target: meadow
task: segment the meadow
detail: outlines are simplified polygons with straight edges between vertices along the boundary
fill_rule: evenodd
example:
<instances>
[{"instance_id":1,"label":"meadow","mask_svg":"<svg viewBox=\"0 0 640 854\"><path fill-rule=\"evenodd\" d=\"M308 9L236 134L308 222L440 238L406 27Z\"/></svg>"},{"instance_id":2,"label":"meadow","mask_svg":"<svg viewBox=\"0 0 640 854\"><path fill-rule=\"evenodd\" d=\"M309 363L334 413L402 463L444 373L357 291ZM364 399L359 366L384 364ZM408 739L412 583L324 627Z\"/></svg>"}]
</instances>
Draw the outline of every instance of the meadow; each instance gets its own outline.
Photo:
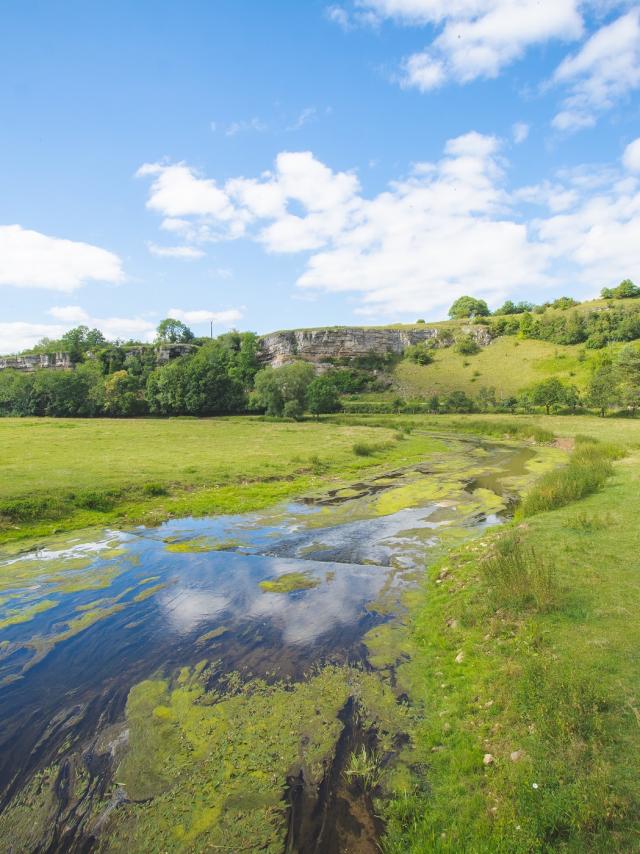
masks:
<instances>
[{"instance_id":1,"label":"meadow","mask_svg":"<svg viewBox=\"0 0 640 854\"><path fill-rule=\"evenodd\" d=\"M412 436L396 429L391 419L385 427L324 422L272 422L256 418L176 419L7 419L0 419L0 542L97 525L124 525L136 522L156 523L173 516L254 510L384 464L393 466L417 461L440 444L428 435Z\"/></svg>"}]
</instances>

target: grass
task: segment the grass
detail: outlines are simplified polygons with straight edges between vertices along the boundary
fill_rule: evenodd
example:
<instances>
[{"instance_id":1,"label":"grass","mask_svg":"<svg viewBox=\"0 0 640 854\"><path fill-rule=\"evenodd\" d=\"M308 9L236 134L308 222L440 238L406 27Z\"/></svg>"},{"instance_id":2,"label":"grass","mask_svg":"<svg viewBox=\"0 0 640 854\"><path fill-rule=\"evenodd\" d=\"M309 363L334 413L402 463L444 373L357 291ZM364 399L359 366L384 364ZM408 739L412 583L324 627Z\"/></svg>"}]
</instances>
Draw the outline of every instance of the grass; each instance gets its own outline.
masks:
<instances>
[{"instance_id":1,"label":"grass","mask_svg":"<svg viewBox=\"0 0 640 854\"><path fill-rule=\"evenodd\" d=\"M396 668L398 687L409 695L419 718L414 738L413 776L397 783L387 812L388 828L383 850L388 854L468 851L477 854L541 852L637 852L640 839L640 781L635 760L640 750L640 662L636 653L640 639L640 595L636 497L640 486L640 457L636 454L638 423L593 419L559 419L565 428L602 441L577 441L576 453L581 466L593 464L592 449L598 449L611 473L589 494L565 504L556 503L501 532L488 533L431 568L423 592L412 602L401 645L404 659ZM613 439L631 452L622 460L606 445Z\"/></svg>"},{"instance_id":2,"label":"grass","mask_svg":"<svg viewBox=\"0 0 640 854\"><path fill-rule=\"evenodd\" d=\"M396 441L396 424L391 420L376 425L334 424L325 421L300 423L270 422L254 418L186 419L59 420L43 419L0 419L0 542L98 525L155 524L169 517L245 511L261 508L383 464L400 465L418 461L442 445L438 441L424 435ZM369 457L356 454L355 446L373 449Z\"/></svg>"},{"instance_id":3,"label":"grass","mask_svg":"<svg viewBox=\"0 0 640 854\"><path fill-rule=\"evenodd\" d=\"M602 444L595 441L589 436L587 441L579 441L566 466L546 473L526 496L518 512L519 518L525 518L534 514L555 509L579 500L601 489L605 482L613 473L612 461L624 455L624 450L613 443Z\"/></svg>"}]
</instances>

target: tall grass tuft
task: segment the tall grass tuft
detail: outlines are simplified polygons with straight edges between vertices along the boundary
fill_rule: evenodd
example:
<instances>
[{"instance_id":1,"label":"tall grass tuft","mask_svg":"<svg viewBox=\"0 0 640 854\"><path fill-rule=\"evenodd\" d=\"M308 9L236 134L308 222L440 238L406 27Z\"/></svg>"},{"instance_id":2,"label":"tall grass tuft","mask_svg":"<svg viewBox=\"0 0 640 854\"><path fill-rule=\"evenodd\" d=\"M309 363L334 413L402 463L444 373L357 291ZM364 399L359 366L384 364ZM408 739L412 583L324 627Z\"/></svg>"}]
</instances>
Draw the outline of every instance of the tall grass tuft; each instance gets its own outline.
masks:
<instances>
[{"instance_id":1,"label":"tall grass tuft","mask_svg":"<svg viewBox=\"0 0 640 854\"><path fill-rule=\"evenodd\" d=\"M525 497L519 509L518 516L523 518L564 506L587 496L599 490L613 473L612 461L624 456L623 449L612 443L602 443L584 439L577 443L567 466L548 473L539 479L533 488Z\"/></svg>"},{"instance_id":2,"label":"tall grass tuft","mask_svg":"<svg viewBox=\"0 0 640 854\"><path fill-rule=\"evenodd\" d=\"M547 610L553 605L556 589L553 566L539 555L533 547L523 544L518 535L514 533L504 537L497 542L495 552L481 563L481 568L497 605L518 610L529 607L542 611Z\"/></svg>"}]
</instances>

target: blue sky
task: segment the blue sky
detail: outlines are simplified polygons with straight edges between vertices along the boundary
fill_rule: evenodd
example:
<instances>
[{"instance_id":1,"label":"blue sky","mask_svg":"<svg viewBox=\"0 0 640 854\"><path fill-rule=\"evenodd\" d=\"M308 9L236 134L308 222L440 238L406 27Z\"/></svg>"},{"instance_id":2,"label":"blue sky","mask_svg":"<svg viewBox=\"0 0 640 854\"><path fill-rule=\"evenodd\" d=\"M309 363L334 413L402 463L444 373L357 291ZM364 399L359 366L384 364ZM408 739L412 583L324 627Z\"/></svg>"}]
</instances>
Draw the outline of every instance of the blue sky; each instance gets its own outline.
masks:
<instances>
[{"instance_id":1,"label":"blue sky","mask_svg":"<svg viewBox=\"0 0 640 854\"><path fill-rule=\"evenodd\" d=\"M0 14L0 351L15 351L81 322L101 327L110 337L150 337L157 322L171 310L199 333L235 327L263 332L283 327L437 319L461 292L484 297L494 306L507 297L541 300L563 293L585 298L627 276L640 278L640 16L639 7L613 0L348 0L342 3L290 0L192 0L89 3L84 0L4 0Z\"/></svg>"}]
</instances>

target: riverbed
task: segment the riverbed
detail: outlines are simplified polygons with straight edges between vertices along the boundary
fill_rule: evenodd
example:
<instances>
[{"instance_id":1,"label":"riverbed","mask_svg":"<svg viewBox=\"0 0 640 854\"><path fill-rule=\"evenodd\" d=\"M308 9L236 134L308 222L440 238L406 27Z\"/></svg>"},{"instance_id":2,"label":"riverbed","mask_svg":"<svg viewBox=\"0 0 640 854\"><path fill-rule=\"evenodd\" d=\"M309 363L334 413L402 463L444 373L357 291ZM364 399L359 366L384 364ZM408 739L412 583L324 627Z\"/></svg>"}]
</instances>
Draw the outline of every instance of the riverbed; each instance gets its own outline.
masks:
<instances>
[{"instance_id":1,"label":"riverbed","mask_svg":"<svg viewBox=\"0 0 640 854\"><path fill-rule=\"evenodd\" d=\"M411 714L387 677L379 679L367 639L402 614L404 593L419 586L425 566L459 544L503 522L525 481L535 473L537 459L533 448L445 436L446 449L413 466L377 472L369 478L260 513L172 520L156 528L82 532L0 555L0 847L2 851L159 850L375 851L382 827L373 807L373 795L382 791L377 779L368 788L350 766L361 755L382 757L380 764L391 767L408 738L402 717Z\"/></svg>"}]
</instances>

